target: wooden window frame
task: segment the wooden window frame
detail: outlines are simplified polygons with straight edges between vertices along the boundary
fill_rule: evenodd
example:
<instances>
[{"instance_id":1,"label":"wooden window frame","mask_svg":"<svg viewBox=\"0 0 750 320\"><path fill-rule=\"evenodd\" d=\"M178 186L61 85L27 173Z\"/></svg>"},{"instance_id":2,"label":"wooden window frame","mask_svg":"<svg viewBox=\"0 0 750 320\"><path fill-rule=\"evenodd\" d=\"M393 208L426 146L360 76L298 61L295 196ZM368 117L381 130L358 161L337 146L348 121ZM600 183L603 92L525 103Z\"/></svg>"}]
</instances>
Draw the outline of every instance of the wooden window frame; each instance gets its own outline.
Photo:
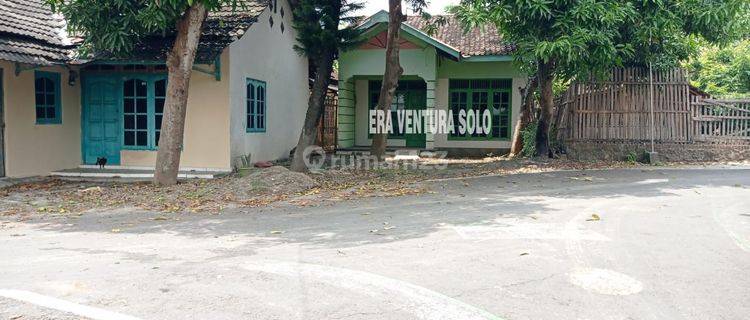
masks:
<instances>
[{"instance_id":1,"label":"wooden window frame","mask_svg":"<svg viewBox=\"0 0 750 320\"><path fill-rule=\"evenodd\" d=\"M120 88L122 96L122 135L122 148L125 150L141 150L154 151L158 150L157 131L162 131L157 128L156 120L158 115L164 115L156 113L156 100L162 98L166 101L166 84L167 75L141 74L143 75L127 75L121 83L123 87ZM124 91L124 84L131 80L138 80L145 81L147 86L146 98L147 106L146 113L126 113L124 107L125 99L134 97L125 96ZM133 131L130 129L125 129L125 116L131 114L137 117L138 114L145 114L147 118L147 127L145 131L147 132L147 143L145 146L137 145L127 145L125 142L125 131ZM156 96L156 82L165 80L165 96ZM144 131L139 129L136 131ZM135 138L137 140L137 134ZM137 118L136 123L137 126Z\"/></svg>"},{"instance_id":2,"label":"wooden window frame","mask_svg":"<svg viewBox=\"0 0 750 320\"><path fill-rule=\"evenodd\" d=\"M491 109L494 104L494 93L506 93L508 96L508 105L505 116L509 119L506 125L500 125L500 128L506 127L506 137L499 136L494 138L492 134L475 136L469 135L468 132L462 135L457 131L453 134L447 134L448 141L510 141L512 122L512 79L506 78L494 78L492 79L449 79L448 110L452 110L453 102L453 93L464 93L467 95L466 100L466 110L474 110L474 93L482 92L487 94L487 108ZM486 88L475 88L474 84L479 81L485 81L502 83L502 86L494 87L490 86ZM455 88L451 82L466 81L469 85L466 87ZM491 116L490 128L493 130L494 124ZM454 121L454 126L460 125Z\"/></svg>"},{"instance_id":3,"label":"wooden window frame","mask_svg":"<svg viewBox=\"0 0 750 320\"><path fill-rule=\"evenodd\" d=\"M35 96L34 108L36 123L38 125L55 125L62 124L61 83L61 76L59 72L35 71L34 82L34 90ZM45 109L45 114L47 108L49 108L50 104L46 103L46 98L50 93L49 91L40 91L36 86L37 80L42 79L48 79L54 83L54 89L51 93L54 93L54 106L55 118L50 118L45 116L44 118L39 118L37 114L37 109L41 107ZM40 105L36 95L41 94L45 96L45 104Z\"/></svg>"},{"instance_id":4,"label":"wooden window frame","mask_svg":"<svg viewBox=\"0 0 750 320\"><path fill-rule=\"evenodd\" d=\"M267 129L268 107L268 95L267 82L260 80L250 78L246 78L245 95L245 111L246 133L265 133ZM248 86L253 85L253 96L248 96ZM260 88L262 88L262 94L263 92L262 101L259 97ZM258 106L262 104L262 111L259 111Z\"/></svg>"}]
</instances>

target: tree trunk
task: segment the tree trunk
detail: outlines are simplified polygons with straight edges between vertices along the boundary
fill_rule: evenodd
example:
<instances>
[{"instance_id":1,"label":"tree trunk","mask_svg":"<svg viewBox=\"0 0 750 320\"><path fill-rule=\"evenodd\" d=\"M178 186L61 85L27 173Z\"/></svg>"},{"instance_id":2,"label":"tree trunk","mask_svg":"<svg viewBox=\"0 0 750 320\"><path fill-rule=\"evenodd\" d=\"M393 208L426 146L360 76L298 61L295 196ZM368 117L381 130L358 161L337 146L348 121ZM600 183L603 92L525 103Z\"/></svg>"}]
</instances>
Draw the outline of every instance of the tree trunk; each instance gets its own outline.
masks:
<instances>
[{"instance_id":1,"label":"tree trunk","mask_svg":"<svg viewBox=\"0 0 750 320\"><path fill-rule=\"evenodd\" d=\"M402 12L402 7L401 0L389 0L389 21L387 33L386 50L386 65L381 88L376 109L387 113L390 107L400 77L403 72L399 59L399 51L400 25L404 20L404 16ZM387 143L387 133L378 133L373 135L371 150L371 154L381 160L384 156Z\"/></svg>"},{"instance_id":2,"label":"tree trunk","mask_svg":"<svg viewBox=\"0 0 750 320\"><path fill-rule=\"evenodd\" d=\"M154 183L158 185L167 186L176 184L178 173L183 139L190 78L201 33L202 26L207 16L207 10L200 2L196 1L188 9L178 22L176 27L177 33L175 41L166 61L168 70L167 91L156 162Z\"/></svg>"},{"instance_id":3,"label":"tree trunk","mask_svg":"<svg viewBox=\"0 0 750 320\"><path fill-rule=\"evenodd\" d=\"M552 61L547 62L539 61L538 64L538 79L540 92L539 101L541 111L539 117L536 138L536 155L539 156L552 157L551 150L549 144L549 130L552 117L553 101L553 83L554 77L553 73L554 65Z\"/></svg>"},{"instance_id":4,"label":"tree trunk","mask_svg":"<svg viewBox=\"0 0 750 320\"><path fill-rule=\"evenodd\" d=\"M523 144L522 133L533 120L534 91L536 91L538 84L536 77L530 77L525 89L522 89L521 96L522 94L523 99L519 116L514 131L511 145L510 156L513 157L517 156L523 151Z\"/></svg>"},{"instance_id":5,"label":"tree trunk","mask_svg":"<svg viewBox=\"0 0 750 320\"><path fill-rule=\"evenodd\" d=\"M305 120L292 161L291 170L298 172L304 172L308 171L304 157L305 149L314 145L317 135L318 124L323 113L325 101L333 65L334 53L328 52L315 59L316 74L313 86L308 102L308 107Z\"/></svg>"}]
</instances>

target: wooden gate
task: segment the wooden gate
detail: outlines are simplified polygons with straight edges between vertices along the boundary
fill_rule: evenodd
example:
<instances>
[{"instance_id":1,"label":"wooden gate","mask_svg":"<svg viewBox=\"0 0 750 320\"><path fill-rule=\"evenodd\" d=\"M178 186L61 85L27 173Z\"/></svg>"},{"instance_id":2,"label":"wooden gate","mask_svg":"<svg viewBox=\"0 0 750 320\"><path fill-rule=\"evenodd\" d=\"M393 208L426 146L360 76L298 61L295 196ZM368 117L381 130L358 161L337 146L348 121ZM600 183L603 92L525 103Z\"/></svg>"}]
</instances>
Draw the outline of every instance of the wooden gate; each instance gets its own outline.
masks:
<instances>
[{"instance_id":1,"label":"wooden gate","mask_svg":"<svg viewBox=\"0 0 750 320\"><path fill-rule=\"evenodd\" d=\"M338 101L337 92L335 89L329 88L326 95L324 106L324 110L320 121L318 125L316 144L320 146L327 151L332 151L336 149L337 135L337 117Z\"/></svg>"},{"instance_id":2,"label":"wooden gate","mask_svg":"<svg viewBox=\"0 0 750 320\"><path fill-rule=\"evenodd\" d=\"M750 99L746 100L716 99L701 99L695 98L692 104L692 116L696 141L723 142L727 143L740 142L750 142Z\"/></svg>"},{"instance_id":3,"label":"wooden gate","mask_svg":"<svg viewBox=\"0 0 750 320\"><path fill-rule=\"evenodd\" d=\"M608 78L602 81L574 82L569 88L556 102L556 114L557 136L560 141L573 142L648 142L651 138L650 83L648 69L642 68L613 69ZM653 72L654 93L653 102L653 118L654 140L658 143L682 143L703 142L750 145L750 99L714 99L704 95L691 93L685 71L680 68L669 71Z\"/></svg>"}]
</instances>

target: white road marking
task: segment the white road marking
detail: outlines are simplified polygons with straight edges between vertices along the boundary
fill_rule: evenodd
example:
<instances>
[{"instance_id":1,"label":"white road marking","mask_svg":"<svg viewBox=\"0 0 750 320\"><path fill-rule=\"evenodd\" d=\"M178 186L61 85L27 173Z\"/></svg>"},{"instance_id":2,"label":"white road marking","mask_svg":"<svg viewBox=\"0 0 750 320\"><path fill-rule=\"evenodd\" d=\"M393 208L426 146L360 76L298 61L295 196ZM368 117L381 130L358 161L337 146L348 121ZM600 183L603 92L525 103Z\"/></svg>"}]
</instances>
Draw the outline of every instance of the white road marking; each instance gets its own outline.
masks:
<instances>
[{"instance_id":1,"label":"white road marking","mask_svg":"<svg viewBox=\"0 0 750 320\"><path fill-rule=\"evenodd\" d=\"M642 185L647 184L653 184L664 183L669 182L669 179L647 179L640 181L634 183L637 184Z\"/></svg>"},{"instance_id":2,"label":"white road marking","mask_svg":"<svg viewBox=\"0 0 750 320\"><path fill-rule=\"evenodd\" d=\"M23 290L0 289L0 297L3 297L25 302L44 307L61 311L96 320L141 320L138 318L93 307L86 306L63 300Z\"/></svg>"},{"instance_id":3,"label":"white road marking","mask_svg":"<svg viewBox=\"0 0 750 320\"><path fill-rule=\"evenodd\" d=\"M268 261L264 262L252 262L245 265L245 269L291 277L300 277L342 288L355 291L370 296L379 297L405 304L406 309L420 319L501 319L485 311L431 290L406 282L366 272L314 264L277 261ZM400 299L392 299L393 295L398 295Z\"/></svg>"},{"instance_id":4,"label":"white road marking","mask_svg":"<svg viewBox=\"0 0 750 320\"><path fill-rule=\"evenodd\" d=\"M738 214L737 212L742 212L745 208L743 203L739 202L728 205L725 209L719 210L715 203L713 195L705 197L710 201L710 207L712 211L712 215L714 220L729 236L739 248L747 252L750 252L750 235L746 232L741 231L750 231L750 226L742 225L744 221L734 222L729 221L728 216ZM731 203L729 199L726 203ZM734 232L738 230L741 232Z\"/></svg>"},{"instance_id":5,"label":"white road marking","mask_svg":"<svg viewBox=\"0 0 750 320\"><path fill-rule=\"evenodd\" d=\"M621 273L610 270L594 268L580 269L576 270L570 274L570 282L585 289L585 290L601 294L612 295L628 295L637 293L643 290L643 286L641 282L631 277Z\"/></svg>"},{"instance_id":6,"label":"white road marking","mask_svg":"<svg viewBox=\"0 0 750 320\"><path fill-rule=\"evenodd\" d=\"M590 267L585 257L584 250L580 240L573 236L581 229L580 221L584 221L589 215L586 211L582 211L573 217L567 224L564 232L566 235L566 251L572 260L574 267L571 273L569 273L569 281L573 284L578 286L588 291L608 295L628 295L638 293L644 288L641 282L627 275L611 270Z\"/></svg>"}]
</instances>

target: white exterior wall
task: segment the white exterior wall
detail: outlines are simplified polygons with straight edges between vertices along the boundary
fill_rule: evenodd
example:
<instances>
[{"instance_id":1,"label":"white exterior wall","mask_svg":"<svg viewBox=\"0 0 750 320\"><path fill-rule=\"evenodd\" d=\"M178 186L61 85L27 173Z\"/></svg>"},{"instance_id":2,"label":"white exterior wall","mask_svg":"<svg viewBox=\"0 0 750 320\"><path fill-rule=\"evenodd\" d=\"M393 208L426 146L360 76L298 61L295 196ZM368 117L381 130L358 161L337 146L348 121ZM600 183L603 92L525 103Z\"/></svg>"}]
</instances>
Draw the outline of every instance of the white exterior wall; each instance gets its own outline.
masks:
<instances>
[{"instance_id":1,"label":"white exterior wall","mask_svg":"<svg viewBox=\"0 0 750 320\"><path fill-rule=\"evenodd\" d=\"M234 166L239 157L249 155L252 162L278 159L288 157L289 153L296 145L304 121L309 93L308 80L308 65L307 58L299 54L293 49L296 39L297 33L292 24L292 10L286 1L279 1L277 12L267 9L259 16L258 21L249 28L241 39L230 45L230 108L231 156ZM246 78L265 81L267 86L266 132L246 132L246 92L245 88ZM272 28L269 22L269 16L273 16L274 23ZM283 18L280 13L282 5L285 13ZM284 33L280 32L282 22L284 26Z\"/></svg>"}]
</instances>

